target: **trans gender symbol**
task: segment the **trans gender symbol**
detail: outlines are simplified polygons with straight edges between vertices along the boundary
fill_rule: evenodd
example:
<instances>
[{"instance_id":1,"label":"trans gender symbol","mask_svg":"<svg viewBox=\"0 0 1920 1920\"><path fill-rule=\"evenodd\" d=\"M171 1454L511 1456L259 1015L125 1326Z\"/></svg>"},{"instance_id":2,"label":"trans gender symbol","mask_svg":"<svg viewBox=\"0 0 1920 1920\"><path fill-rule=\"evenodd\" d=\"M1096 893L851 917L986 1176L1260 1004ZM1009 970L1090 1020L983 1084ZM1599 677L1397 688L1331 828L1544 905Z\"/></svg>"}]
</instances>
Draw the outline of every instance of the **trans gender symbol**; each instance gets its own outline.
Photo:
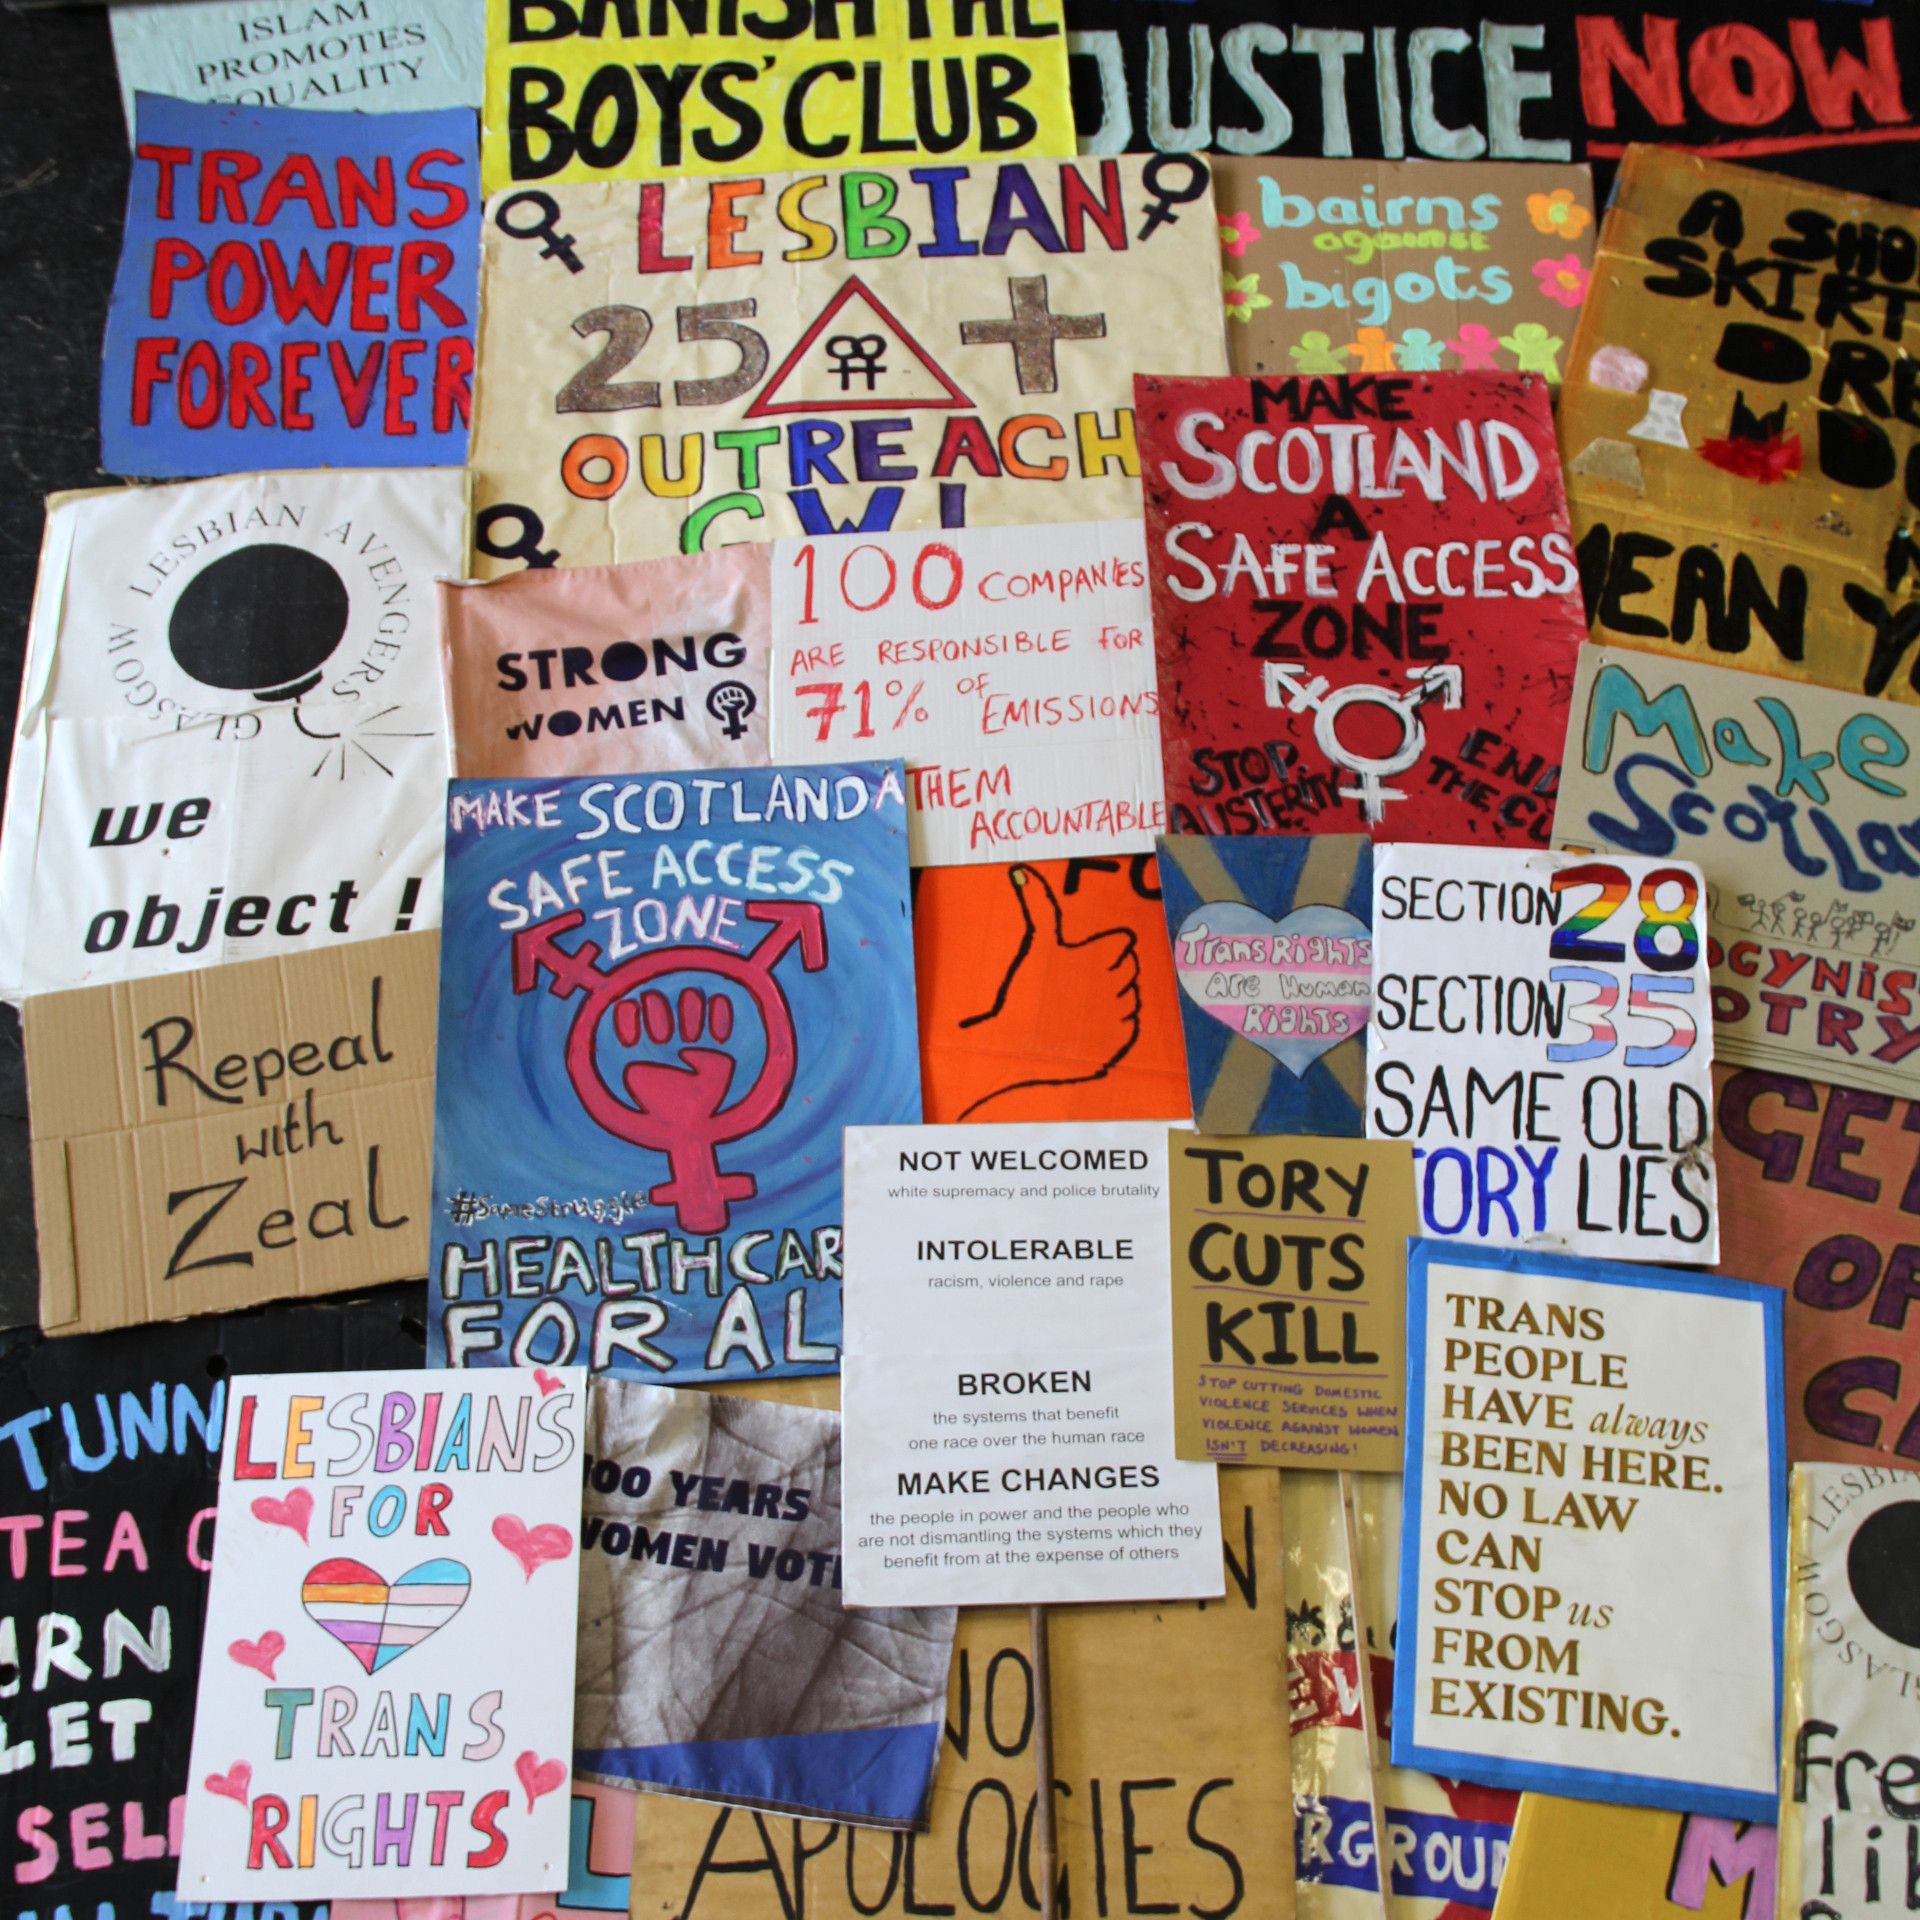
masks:
<instances>
[{"instance_id":1,"label":"trans gender symbol","mask_svg":"<svg viewBox=\"0 0 1920 1920\"><path fill-rule=\"evenodd\" d=\"M817 903L751 902L744 913L771 928L748 955L694 945L651 950L608 970L600 966L601 949L589 939L570 951L558 939L584 923L579 909L519 931L513 939L513 986L517 995L535 991L545 968L555 997L583 996L566 1037L567 1077L588 1116L609 1134L667 1156L669 1178L649 1189L650 1203L672 1207L683 1231L704 1236L727 1228L733 1202L753 1198L758 1188L752 1173L721 1171L715 1149L754 1133L780 1110L796 1076L795 1022L775 966L797 942L804 970L818 973L828 962L823 910ZM730 986L748 995L765 1031L764 1057L753 1084L728 1106L738 1061L725 1049L737 1026ZM610 1013L618 1046L631 1050L646 1041L665 1048L679 1034L678 1060L636 1059L624 1064L621 1090L610 1085L597 1056L602 1024ZM672 974L710 975L712 987L684 984L673 999L650 983Z\"/></svg>"}]
</instances>

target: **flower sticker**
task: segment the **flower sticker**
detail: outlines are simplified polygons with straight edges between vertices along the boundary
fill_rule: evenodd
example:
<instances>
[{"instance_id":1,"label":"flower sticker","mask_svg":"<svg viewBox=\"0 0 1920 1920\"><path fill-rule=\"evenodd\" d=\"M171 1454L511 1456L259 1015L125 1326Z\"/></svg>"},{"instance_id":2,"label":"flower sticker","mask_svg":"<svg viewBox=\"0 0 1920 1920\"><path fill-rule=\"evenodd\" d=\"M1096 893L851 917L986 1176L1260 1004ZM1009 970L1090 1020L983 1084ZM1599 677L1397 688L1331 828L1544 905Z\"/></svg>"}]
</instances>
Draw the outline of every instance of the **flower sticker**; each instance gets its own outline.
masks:
<instances>
[{"instance_id":1,"label":"flower sticker","mask_svg":"<svg viewBox=\"0 0 1920 1920\"><path fill-rule=\"evenodd\" d=\"M1560 259L1544 259L1535 262L1532 270L1544 297L1570 310L1578 309L1588 288L1591 275L1576 254L1570 254Z\"/></svg>"},{"instance_id":2,"label":"flower sticker","mask_svg":"<svg viewBox=\"0 0 1920 1920\"><path fill-rule=\"evenodd\" d=\"M1249 322L1253 313L1271 306L1273 301L1259 292L1259 275L1253 274L1238 278L1229 273L1222 272L1223 300L1227 318L1245 323Z\"/></svg>"},{"instance_id":3,"label":"flower sticker","mask_svg":"<svg viewBox=\"0 0 1920 1920\"><path fill-rule=\"evenodd\" d=\"M1560 188L1551 192L1528 195L1525 203L1532 226L1541 233L1571 239L1577 236L1592 224L1592 212L1577 202L1571 188Z\"/></svg>"},{"instance_id":4,"label":"flower sticker","mask_svg":"<svg viewBox=\"0 0 1920 1920\"><path fill-rule=\"evenodd\" d=\"M1231 220L1221 222L1218 229L1223 251L1237 259L1243 257L1248 247L1260 237L1260 230L1255 227L1249 214L1244 209L1234 213Z\"/></svg>"}]
</instances>

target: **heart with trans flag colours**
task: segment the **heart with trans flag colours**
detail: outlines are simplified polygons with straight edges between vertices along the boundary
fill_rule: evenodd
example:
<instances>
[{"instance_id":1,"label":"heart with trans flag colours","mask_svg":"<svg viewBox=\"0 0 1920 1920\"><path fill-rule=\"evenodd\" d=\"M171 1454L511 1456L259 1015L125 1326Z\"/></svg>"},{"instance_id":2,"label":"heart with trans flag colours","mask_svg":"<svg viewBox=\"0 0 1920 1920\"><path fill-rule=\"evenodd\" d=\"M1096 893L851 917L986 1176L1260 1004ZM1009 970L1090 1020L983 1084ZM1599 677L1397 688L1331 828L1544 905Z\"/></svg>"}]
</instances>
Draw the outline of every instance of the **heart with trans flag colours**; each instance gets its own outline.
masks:
<instances>
[{"instance_id":1,"label":"heart with trans flag colours","mask_svg":"<svg viewBox=\"0 0 1920 1920\"><path fill-rule=\"evenodd\" d=\"M390 1583L379 1572L352 1558L332 1558L313 1566L302 1585L302 1604L310 1618L342 1644L370 1675L432 1636L461 1610L470 1593L471 1575L466 1565L446 1558L424 1562Z\"/></svg>"},{"instance_id":2,"label":"heart with trans flag colours","mask_svg":"<svg viewBox=\"0 0 1920 1920\"><path fill-rule=\"evenodd\" d=\"M1326 906L1304 906L1277 921L1242 902L1215 902L1198 905L1184 920L1173 943L1176 974L1183 992L1193 1003L1235 1033L1266 1052L1298 1079L1323 1055L1362 1029L1371 1012L1371 934L1366 925L1345 910Z\"/></svg>"}]
</instances>

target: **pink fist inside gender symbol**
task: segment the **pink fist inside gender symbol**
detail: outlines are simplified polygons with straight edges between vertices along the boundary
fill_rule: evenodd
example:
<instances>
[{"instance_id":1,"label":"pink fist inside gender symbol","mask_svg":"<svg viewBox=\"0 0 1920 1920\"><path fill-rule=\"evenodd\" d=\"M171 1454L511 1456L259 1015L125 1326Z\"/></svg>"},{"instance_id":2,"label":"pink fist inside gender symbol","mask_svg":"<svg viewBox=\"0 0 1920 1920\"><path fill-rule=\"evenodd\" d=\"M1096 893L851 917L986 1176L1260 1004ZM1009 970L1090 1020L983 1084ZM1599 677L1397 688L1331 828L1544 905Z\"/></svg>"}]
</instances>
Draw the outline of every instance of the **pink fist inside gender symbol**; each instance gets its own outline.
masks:
<instances>
[{"instance_id":1,"label":"pink fist inside gender symbol","mask_svg":"<svg viewBox=\"0 0 1920 1920\"><path fill-rule=\"evenodd\" d=\"M557 938L584 923L578 911L521 930L514 938L514 991L533 992L544 967L556 998L583 994L565 1041L568 1077L587 1114L606 1132L667 1156L670 1177L649 1189L651 1203L673 1207L682 1230L703 1235L724 1230L733 1202L753 1197L758 1185L750 1173L721 1171L715 1148L755 1132L779 1111L793 1082L798 1057L792 1011L773 969L797 943L805 971L824 969L827 957L823 913L817 904L755 902L745 912L770 928L750 954L687 946L653 950L605 971L592 940L569 952ZM764 1032L764 1055L750 1086L728 1105L742 1061L735 993L744 995ZM625 1060L619 1067L619 1087L611 1085L597 1054L601 1029L610 1013L612 1037L625 1052L649 1044L668 1056ZM674 975L706 976L712 986L683 983L675 992L657 984Z\"/></svg>"}]
</instances>

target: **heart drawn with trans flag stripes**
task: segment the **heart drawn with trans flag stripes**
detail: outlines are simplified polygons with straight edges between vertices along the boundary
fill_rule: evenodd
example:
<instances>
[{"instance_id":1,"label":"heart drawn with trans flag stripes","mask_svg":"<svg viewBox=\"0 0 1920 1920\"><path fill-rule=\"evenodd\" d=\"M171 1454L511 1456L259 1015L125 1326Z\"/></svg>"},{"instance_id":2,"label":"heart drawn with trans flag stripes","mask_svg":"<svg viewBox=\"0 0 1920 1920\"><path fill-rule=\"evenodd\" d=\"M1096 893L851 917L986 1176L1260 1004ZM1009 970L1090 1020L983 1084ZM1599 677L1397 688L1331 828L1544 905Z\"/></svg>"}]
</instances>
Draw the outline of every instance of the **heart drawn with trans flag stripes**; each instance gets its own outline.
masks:
<instances>
[{"instance_id":1,"label":"heart drawn with trans flag stripes","mask_svg":"<svg viewBox=\"0 0 1920 1920\"><path fill-rule=\"evenodd\" d=\"M343 1645L368 1674L375 1673L433 1635L459 1612L470 1592L471 1575L464 1563L440 1558L422 1563L391 1582L366 1564L350 1558L332 1558L313 1566L302 1583L302 1604L309 1617Z\"/></svg>"}]
</instances>

